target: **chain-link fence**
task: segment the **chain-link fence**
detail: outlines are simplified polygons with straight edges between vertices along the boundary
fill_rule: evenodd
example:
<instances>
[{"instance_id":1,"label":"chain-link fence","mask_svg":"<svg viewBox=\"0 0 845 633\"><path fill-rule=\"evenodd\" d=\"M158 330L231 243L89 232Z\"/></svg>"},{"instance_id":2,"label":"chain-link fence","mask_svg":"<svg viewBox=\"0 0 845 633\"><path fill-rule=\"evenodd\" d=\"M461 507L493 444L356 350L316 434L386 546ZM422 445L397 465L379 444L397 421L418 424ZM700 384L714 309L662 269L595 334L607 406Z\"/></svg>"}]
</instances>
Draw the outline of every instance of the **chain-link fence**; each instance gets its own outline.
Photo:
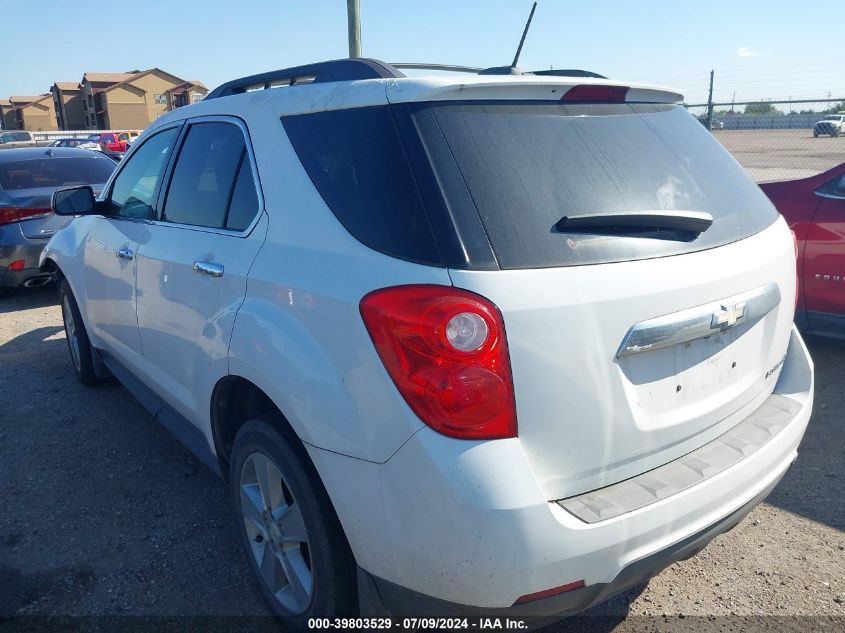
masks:
<instances>
[{"instance_id":1,"label":"chain-link fence","mask_svg":"<svg viewBox=\"0 0 845 633\"><path fill-rule=\"evenodd\" d=\"M709 125L715 136L748 171L757 182L792 179L814 175L845 162L845 98L802 101L768 101L712 104L712 115L708 104L686 105L687 109L705 126Z\"/></svg>"}]
</instances>

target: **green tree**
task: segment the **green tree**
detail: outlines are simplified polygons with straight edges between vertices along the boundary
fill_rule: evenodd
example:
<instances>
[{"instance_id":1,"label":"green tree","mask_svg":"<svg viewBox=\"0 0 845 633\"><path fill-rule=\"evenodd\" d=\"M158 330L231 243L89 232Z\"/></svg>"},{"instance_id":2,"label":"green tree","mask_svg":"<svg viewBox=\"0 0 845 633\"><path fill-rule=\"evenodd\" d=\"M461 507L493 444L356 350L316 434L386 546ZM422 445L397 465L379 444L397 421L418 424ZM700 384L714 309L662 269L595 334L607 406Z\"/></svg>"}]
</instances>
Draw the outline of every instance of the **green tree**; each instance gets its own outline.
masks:
<instances>
[{"instance_id":1,"label":"green tree","mask_svg":"<svg viewBox=\"0 0 845 633\"><path fill-rule=\"evenodd\" d=\"M783 114L778 110L769 102L754 102L746 105L744 112L747 115L770 116L777 116Z\"/></svg>"}]
</instances>

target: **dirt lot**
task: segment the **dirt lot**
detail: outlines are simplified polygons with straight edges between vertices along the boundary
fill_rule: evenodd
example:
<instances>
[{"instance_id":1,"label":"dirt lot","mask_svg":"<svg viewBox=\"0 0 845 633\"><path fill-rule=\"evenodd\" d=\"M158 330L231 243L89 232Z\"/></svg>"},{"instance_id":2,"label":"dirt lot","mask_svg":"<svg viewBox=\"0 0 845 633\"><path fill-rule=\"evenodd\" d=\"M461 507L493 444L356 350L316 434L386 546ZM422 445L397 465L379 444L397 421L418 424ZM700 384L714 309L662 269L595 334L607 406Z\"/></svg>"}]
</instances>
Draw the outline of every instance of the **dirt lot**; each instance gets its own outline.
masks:
<instances>
[{"instance_id":1,"label":"dirt lot","mask_svg":"<svg viewBox=\"0 0 845 633\"><path fill-rule=\"evenodd\" d=\"M826 137L813 138L812 129L800 130L715 130L714 135L748 171L753 179L758 182L799 178L811 176L845 162L845 135L836 138Z\"/></svg>"},{"instance_id":2,"label":"dirt lot","mask_svg":"<svg viewBox=\"0 0 845 633\"><path fill-rule=\"evenodd\" d=\"M152 630L164 629L238 630L273 627L267 618L247 620L219 616L267 615L250 586L247 567L238 550L223 483L197 462L116 383L86 390L72 375L53 287L0 298L0 631L42 627L70 630L126 630L132 622ZM842 439L845 428L845 343L811 340L817 371L816 409L797 462L765 505L758 507L737 529L716 539L704 552L661 573L642 593L630 592L590 612L593 617L558 626L559 630L645 631L690 630L845 630L845 464ZM164 620L172 616L202 616L198 619ZM67 616L87 616L84 620L67 620Z\"/></svg>"}]
</instances>

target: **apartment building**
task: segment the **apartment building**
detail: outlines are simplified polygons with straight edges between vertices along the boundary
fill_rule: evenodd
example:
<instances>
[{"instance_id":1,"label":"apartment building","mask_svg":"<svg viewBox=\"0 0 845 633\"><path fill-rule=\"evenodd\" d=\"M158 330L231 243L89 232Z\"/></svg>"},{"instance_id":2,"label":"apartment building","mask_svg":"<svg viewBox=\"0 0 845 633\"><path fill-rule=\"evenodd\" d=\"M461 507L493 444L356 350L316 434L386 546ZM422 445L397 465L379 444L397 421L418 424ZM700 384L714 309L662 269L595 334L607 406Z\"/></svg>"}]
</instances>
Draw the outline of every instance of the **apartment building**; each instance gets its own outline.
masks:
<instances>
[{"instance_id":1,"label":"apartment building","mask_svg":"<svg viewBox=\"0 0 845 633\"><path fill-rule=\"evenodd\" d=\"M10 100L6 99L0 99L0 129L7 130L16 129L15 115Z\"/></svg>"},{"instance_id":2,"label":"apartment building","mask_svg":"<svg viewBox=\"0 0 845 633\"><path fill-rule=\"evenodd\" d=\"M48 131L57 130L56 114L51 92L35 96L12 96L9 100L14 111L16 129L34 131Z\"/></svg>"},{"instance_id":3,"label":"apartment building","mask_svg":"<svg viewBox=\"0 0 845 633\"><path fill-rule=\"evenodd\" d=\"M58 129L65 130L81 130L86 129L85 113L83 109L83 98L82 91L78 82L55 82L50 89L53 99Z\"/></svg>"},{"instance_id":4,"label":"apartment building","mask_svg":"<svg viewBox=\"0 0 845 633\"><path fill-rule=\"evenodd\" d=\"M184 80L157 68L142 71L135 70L125 73L85 73L80 84L86 129L142 129L163 113L203 98L209 92L200 82Z\"/></svg>"}]
</instances>

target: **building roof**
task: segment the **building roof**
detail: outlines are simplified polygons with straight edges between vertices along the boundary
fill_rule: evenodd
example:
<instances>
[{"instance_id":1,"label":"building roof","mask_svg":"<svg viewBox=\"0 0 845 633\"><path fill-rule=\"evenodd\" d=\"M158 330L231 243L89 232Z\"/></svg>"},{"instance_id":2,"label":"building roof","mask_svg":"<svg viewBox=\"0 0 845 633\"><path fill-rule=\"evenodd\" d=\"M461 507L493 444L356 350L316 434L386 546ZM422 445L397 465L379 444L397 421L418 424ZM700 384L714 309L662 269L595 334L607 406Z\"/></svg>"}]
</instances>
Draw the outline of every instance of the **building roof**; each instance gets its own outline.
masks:
<instances>
[{"instance_id":1,"label":"building roof","mask_svg":"<svg viewBox=\"0 0 845 633\"><path fill-rule=\"evenodd\" d=\"M128 75L126 79L120 82L111 85L103 89L102 92L106 92L123 85L130 84L135 80L152 73L158 72L173 78L179 82L184 83L184 80L172 74L155 67L153 68Z\"/></svg>"},{"instance_id":2,"label":"building roof","mask_svg":"<svg viewBox=\"0 0 845 633\"><path fill-rule=\"evenodd\" d=\"M9 100L13 105L23 106L42 101L42 100L53 97L48 93L43 95L31 96L11 96Z\"/></svg>"},{"instance_id":3,"label":"building roof","mask_svg":"<svg viewBox=\"0 0 845 633\"><path fill-rule=\"evenodd\" d=\"M60 90L79 90L79 82L55 82L54 86Z\"/></svg>"},{"instance_id":4,"label":"building roof","mask_svg":"<svg viewBox=\"0 0 845 633\"><path fill-rule=\"evenodd\" d=\"M196 90L200 92L208 92L208 90L200 81L186 81L171 88L167 91L173 94L180 94L192 90Z\"/></svg>"},{"instance_id":5,"label":"building roof","mask_svg":"<svg viewBox=\"0 0 845 633\"><path fill-rule=\"evenodd\" d=\"M8 99L0 99L0 106L10 106L11 104L10 100Z\"/></svg>"},{"instance_id":6,"label":"building roof","mask_svg":"<svg viewBox=\"0 0 845 633\"><path fill-rule=\"evenodd\" d=\"M83 80L86 80L92 83L121 83L134 76L135 73L110 73L86 72L83 76Z\"/></svg>"}]
</instances>

